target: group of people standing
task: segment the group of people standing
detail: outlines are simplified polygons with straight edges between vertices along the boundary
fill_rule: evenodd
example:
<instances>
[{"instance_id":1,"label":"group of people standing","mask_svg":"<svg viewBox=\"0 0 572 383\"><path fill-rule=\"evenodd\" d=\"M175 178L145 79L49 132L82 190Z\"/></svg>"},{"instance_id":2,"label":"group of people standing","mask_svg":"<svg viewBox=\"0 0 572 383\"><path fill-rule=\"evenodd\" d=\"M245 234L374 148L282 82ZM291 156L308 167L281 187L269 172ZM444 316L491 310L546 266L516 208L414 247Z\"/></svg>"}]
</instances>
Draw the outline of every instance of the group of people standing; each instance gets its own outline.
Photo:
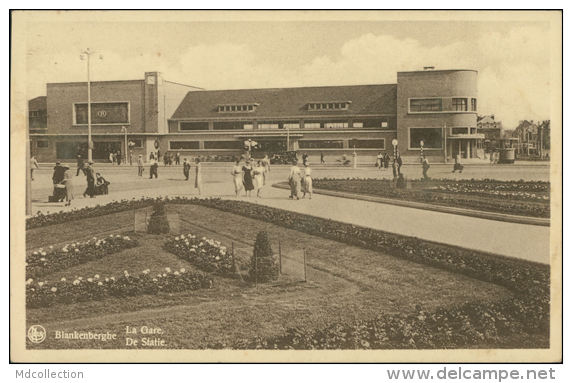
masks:
<instances>
[{"instance_id":1,"label":"group of people standing","mask_svg":"<svg viewBox=\"0 0 572 383\"><path fill-rule=\"evenodd\" d=\"M312 187L312 170L306 157L304 160L304 168L303 172L298 166L296 160L293 161L288 180L289 180L289 184L291 193L289 197L291 199L300 199L298 195L300 191L304 192L302 198L305 198L306 194L309 194L309 198L311 199L313 190Z\"/></svg>"},{"instance_id":2,"label":"group of people standing","mask_svg":"<svg viewBox=\"0 0 572 383\"><path fill-rule=\"evenodd\" d=\"M386 153L382 154L380 151L377 156L375 166L380 170L387 170L389 166L390 160L390 156Z\"/></svg>"},{"instance_id":3,"label":"group of people standing","mask_svg":"<svg viewBox=\"0 0 572 383\"><path fill-rule=\"evenodd\" d=\"M57 203L66 200L65 206L70 206L74 196L73 190L74 188L73 181L74 175L69 166L57 161L53 171L52 179L54 187L53 196ZM77 178L81 172L86 176L87 186L82 196L86 197L95 198L96 195L101 195L108 194L108 188L110 183L101 176L101 174L96 172L93 166L94 161L88 161L86 165L80 155L78 155L78 165L76 175Z\"/></svg>"},{"instance_id":4,"label":"group of people standing","mask_svg":"<svg viewBox=\"0 0 572 383\"><path fill-rule=\"evenodd\" d=\"M266 183L267 174L270 172L270 161L267 155L262 159L255 161L251 159L246 159L245 165L241 165L241 160L237 160L231 172L235 189L235 193L238 198L242 189L245 191L245 196L251 197L254 190L256 190L256 196L261 197L260 193Z\"/></svg>"}]
</instances>

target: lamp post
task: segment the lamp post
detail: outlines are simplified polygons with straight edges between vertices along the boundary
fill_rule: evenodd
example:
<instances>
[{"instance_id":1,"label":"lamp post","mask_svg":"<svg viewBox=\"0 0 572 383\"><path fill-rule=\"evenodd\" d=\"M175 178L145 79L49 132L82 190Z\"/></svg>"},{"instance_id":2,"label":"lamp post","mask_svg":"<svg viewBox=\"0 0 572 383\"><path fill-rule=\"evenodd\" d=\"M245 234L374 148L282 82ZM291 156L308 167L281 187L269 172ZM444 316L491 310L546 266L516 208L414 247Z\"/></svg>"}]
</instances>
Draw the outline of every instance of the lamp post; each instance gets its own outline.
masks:
<instances>
[{"instance_id":1,"label":"lamp post","mask_svg":"<svg viewBox=\"0 0 572 383\"><path fill-rule=\"evenodd\" d=\"M252 158L251 153L252 144L252 140L249 138L248 142L249 154L249 161Z\"/></svg>"},{"instance_id":2,"label":"lamp post","mask_svg":"<svg viewBox=\"0 0 572 383\"><path fill-rule=\"evenodd\" d=\"M90 52L88 47L86 50L81 52L80 59L83 60L85 56L87 59L87 75L88 97L88 161L92 161L92 156L93 144L91 134L91 93L90 88L91 90L90 77L90 56L98 52ZM103 55L100 55L99 59L103 59Z\"/></svg>"},{"instance_id":3,"label":"lamp post","mask_svg":"<svg viewBox=\"0 0 572 383\"><path fill-rule=\"evenodd\" d=\"M394 148L394 161L396 161L397 157L397 149L398 141L397 139L393 139L392 142L392 144Z\"/></svg>"},{"instance_id":4,"label":"lamp post","mask_svg":"<svg viewBox=\"0 0 572 383\"><path fill-rule=\"evenodd\" d=\"M125 138L125 148L124 161L125 165L127 163L128 149L127 132L127 128L124 126L121 127L122 131L124 131L125 135L124 140Z\"/></svg>"},{"instance_id":5,"label":"lamp post","mask_svg":"<svg viewBox=\"0 0 572 383\"><path fill-rule=\"evenodd\" d=\"M424 142L422 139L420 142L420 160L422 164L423 162L423 150Z\"/></svg>"},{"instance_id":6,"label":"lamp post","mask_svg":"<svg viewBox=\"0 0 572 383\"><path fill-rule=\"evenodd\" d=\"M353 148L354 149L353 152L353 168L356 169L357 169L357 154L355 150L355 144Z\"/></svg>"}]
</instances>

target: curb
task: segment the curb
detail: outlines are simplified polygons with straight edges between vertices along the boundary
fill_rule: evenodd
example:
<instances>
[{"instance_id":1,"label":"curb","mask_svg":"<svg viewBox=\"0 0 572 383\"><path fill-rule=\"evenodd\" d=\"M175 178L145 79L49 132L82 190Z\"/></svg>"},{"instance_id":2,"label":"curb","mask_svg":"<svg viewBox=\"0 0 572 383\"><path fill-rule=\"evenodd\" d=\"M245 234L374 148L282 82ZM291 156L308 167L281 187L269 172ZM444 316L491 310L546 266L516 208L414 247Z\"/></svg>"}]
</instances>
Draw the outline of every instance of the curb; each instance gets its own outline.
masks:
<instances>
[{"instance_id":1,"label":"curb","mask_svg":"<svg viewBox=\"0 0 572 383\"><path fill-rule=\"evenodd\" d=\"M313 191L316 194L321 194L331 196L365 201L399 206L419 209L433 211L450 214L454 214L484 219L494 220L503 222L550 227L550 219L511 215L492 212L485 212L474 210L452 207L414 202L380 197L369 196L314 188ZM272 187L289 190L289 186L283 183L272 184Z\"/></svg>"}]
</instances>

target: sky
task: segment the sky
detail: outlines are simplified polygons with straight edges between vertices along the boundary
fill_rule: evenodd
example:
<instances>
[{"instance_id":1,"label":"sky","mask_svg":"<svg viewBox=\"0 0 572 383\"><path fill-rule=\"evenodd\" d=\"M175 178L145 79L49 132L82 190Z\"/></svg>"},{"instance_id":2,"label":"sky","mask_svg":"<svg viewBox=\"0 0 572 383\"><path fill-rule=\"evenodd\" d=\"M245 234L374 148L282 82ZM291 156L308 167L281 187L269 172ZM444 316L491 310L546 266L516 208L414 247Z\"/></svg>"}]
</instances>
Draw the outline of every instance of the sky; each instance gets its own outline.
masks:
<instances>
[{"instance_id":1,"label":"sky","mask_svg":"<svg viewBox=\"0 0 572 383\"><path fill-rule=\"evenodd\" d=\"M200 21L176 17L153 17L153 13L147 13L146 20L120 17L111 11L102 17L92 18L70 17L69 13L61 17L41 17L28 24L26 36L27 99L46 94L46 83L86 81L87 65L80 58L81 51L87 48L100 53L91 57L91 81L142 79L145 71L161 71L166 80L196 86L210 90L221 89L258 88L396 83L397 71L421 70L425 66L434 66L438 69L473 69L478 71L478 106L480 115L494 114L506 129L512 129L523 119L541 120L550 119L550 24L546 21L527 20L471 21L420 21L376 19L318 20L288 17L287 21L242 20L238 21Z\"/></svg>"}]
</instances>

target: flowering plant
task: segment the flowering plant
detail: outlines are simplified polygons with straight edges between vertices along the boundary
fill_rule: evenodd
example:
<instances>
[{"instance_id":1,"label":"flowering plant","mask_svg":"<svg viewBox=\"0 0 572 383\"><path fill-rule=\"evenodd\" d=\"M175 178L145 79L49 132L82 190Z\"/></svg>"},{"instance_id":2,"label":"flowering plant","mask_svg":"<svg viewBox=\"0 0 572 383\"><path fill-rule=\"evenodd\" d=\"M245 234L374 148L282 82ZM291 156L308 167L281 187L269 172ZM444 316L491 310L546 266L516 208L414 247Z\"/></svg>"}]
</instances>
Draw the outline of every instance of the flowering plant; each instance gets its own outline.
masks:
<instances>
[{"instance_id":1,"label":"flowering plant","mask_svg":"<svg viewBox=\"0 0 572 383\"><path fill-rule=\"evenodd\" d=\"M87 241L67 244L61 248L56 249L51 245L47 249L41 248L31 253L26 256L26 278L33 278L94 260L103 258L108 255L139 246L138 240L131 240L128 236L114 235L108 237L99 239L95 237Z\"/></svg>"},{"instance_id":2,"label":"flowering plant","mask_svg":"<svg viewBox=\"0 0 572 383\"><path fill-rule=\"evenodd\" d=\"M182 235L173 237L167 240L163 247L167 250L192 264L201 270L208 272L215 272L224 275L228 275L233 273L233 256L232 251L230 251L218 241L203 237L199 238L191 234L186 235Z\"/></svg>"},{"instance_id":3,"label":"flowering plant","mask_svg":"<svg viewBox=\"0 0 572 383\"><path fill-rule=\"evenodd\" d=\"M88 301L101 300L111 297L121 297L145 295L152 295L161 292L176 292L212 288L214 280L210 275L198 272L190 272L184 269L173 272L167 267L163 272L155 276L151 275L149 270L145 270L136 276L129 275L128 271L124 271L123 276L117 278L113 277L103 278L98 275L85 279L77 276L71 283L64 278L59 282L52 284L45 282L36 283L32 278L28 279L26 283L26 304L28 308L48 307L58 304L68 304Z\"/></svg>"}]
</instances>

